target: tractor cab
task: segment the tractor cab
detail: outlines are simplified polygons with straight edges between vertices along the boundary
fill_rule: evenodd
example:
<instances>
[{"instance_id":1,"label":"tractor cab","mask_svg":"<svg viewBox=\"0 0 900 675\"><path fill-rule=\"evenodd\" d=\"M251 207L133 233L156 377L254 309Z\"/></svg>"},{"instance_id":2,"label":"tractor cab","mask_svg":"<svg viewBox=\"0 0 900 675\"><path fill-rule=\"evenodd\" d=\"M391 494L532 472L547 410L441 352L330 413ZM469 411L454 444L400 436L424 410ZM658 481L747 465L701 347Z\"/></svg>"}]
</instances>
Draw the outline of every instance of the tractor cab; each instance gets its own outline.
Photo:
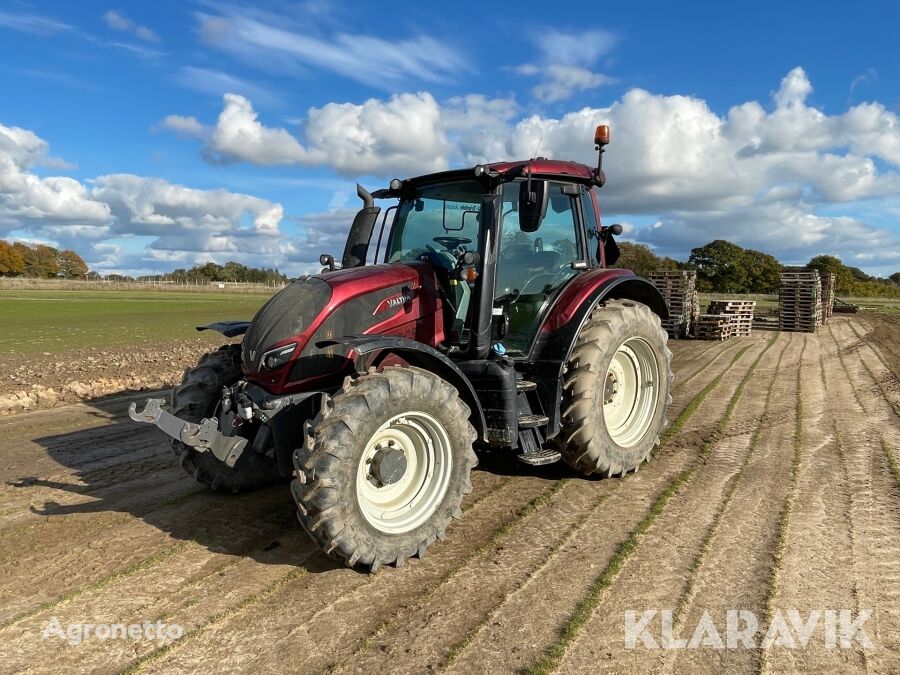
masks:
<instances>
[{"instance_id":1,"label":"tractor cab","mask_svg":"<svg viewBox=\"0 0 900 675\"><path fill-rule=\"evenodd\" d=\"M601 174L585 165L541 159L489 165L429 175L405 181L394 180L389 190L376 192L375 197L396 197L399 201L386 212L373 254L376 264L428 262L435 270L445 314L446 344L452 353L483 357L491 344L499 344L512 356L528 355L543 316L563 287L581 271L603 266L607 262L603 244L612 243L612 229L601 228L595 193Z\"/></svg>"}]
</instances>

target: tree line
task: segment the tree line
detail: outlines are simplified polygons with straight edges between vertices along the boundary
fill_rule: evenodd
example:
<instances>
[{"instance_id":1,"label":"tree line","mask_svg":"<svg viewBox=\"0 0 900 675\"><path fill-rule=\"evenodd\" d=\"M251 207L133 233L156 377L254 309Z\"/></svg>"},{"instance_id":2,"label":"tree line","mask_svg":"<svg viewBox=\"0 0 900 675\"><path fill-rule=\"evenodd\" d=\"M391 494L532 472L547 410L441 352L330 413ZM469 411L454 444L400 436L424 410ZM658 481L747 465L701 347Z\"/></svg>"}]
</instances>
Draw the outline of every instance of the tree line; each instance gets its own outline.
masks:
<instances>
[{"instance_id":1,"label":"tree line","mask_svg":"<svg viewBox=\"0 0 900 675\"><path fill-rule=\"evenodd\" d=\"M645 245L624 241L618 243L622 255L615 267L631 269L637 274L644 276L657 270L693 269L697 271L697 285L700 292L774 294L778 292L779 276L783 268L780 262L773 256L722 240L716 240L692 250L687 262L659 256ZM114 274L103 277L89 270L83 259L74 251L57 249L44 244L28 245L20 242L10 243L0 239L0 276L22 276L36 278L98 279L124 281L158 281L192 284L219 282L274 284L286 282L288 277L276 268L253 268L234 261L221 265L211 262L196 265L189 269L180 268L168 273L136 278ZM836 293L855 296L900 297L900 271L885 279L871 276L858 268L846 265L834 256L820 255L812 258L806 267L836 275Z\"/></svg>"},{"instance_id":2,"label":"tree line","mask_svg":"<svg viewBox=\"0 0 900 675\"><path fill-rule=\"evenodd\" d=\"M21 276L33 278L51 278L84 279L88 276L88 268L84 261L74 250L62 250L43 244L28 245L21 242L10 243L0 239L0 276Z\"/></svg>"},{"instance_id":3,"label":"tree line","mask_svg":"<svg viewBox=\"0 0 900 675\"><path fill-rule=\"evenodd\" d=\"M638 275L646 275L657 270L694 269L697 273L697 287L700 292L777 294L779 285L780 273L784 268L775 257L722 240L716 240L703 246L692 249L689 259L684 262L656 255L648 246L629 242L617 242L621 252L621 257L614 267L631 269ZM835 274L837 294L857 296L900 297L900 271L887 278L872 277L856 267L847 266L834 256L820 255L812 258L805 267Z\"/></svg>"},{"instance_id":4,"label":"tree line","mask_svg":"<svg viewBox=\"0 0 900 675\"><path fill-rule=\"evenodd\" d=\"M249 267L234 261L230 261L222 265L211 262L196 265L189 269L179 268L167 274L139 277L140 281L156 280L171 281L177 283L189 283L228 282L269 284L286 282L288 277L276 268L259 268Z\"/></svg>"}]
</instances>

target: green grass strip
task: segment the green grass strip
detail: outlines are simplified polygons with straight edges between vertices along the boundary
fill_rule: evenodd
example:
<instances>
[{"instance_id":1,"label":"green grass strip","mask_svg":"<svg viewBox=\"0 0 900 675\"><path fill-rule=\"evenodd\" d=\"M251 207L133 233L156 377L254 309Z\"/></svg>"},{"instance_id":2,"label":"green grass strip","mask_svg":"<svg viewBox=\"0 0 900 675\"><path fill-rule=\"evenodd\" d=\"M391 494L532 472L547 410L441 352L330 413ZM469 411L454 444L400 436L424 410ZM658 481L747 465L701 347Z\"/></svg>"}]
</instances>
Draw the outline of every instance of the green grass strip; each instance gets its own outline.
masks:
<instances>
[{"instance_id":1,"label":"green grass strip","mask_svg":"<svg viewBox=\"0 0 900 675\"><path fill-rule=\"evenodd\" d=\"M637 546L641 537L663 511L670 498L685 485L709 454L716 440L726 427L747 384L761 359L778 338L777 333L755 359L737 386L713 434L704 444L700 452L700 460L681 472L656 499L642 519L626 539L622 541L605 568L595 580L561 630L557 641L547 650L542 658L525 671L531 675L545 675L553 672L561 662L567 648L572 643L599 603L603 591L610 585L620 571L622 566ZM696 396L707 395L712 388L708 385ZM746 348L735 356L735 361L745 352ZM671 426L676 426L684 413ZM693 400L685 410L692 408Z\"/></svg>"},{"instance_id":2,"label":"green grass strip","mask_svg":"<svg viewBox=\"0 0 900 675\"><path fill-rule=\"evenodd\" d=\"M796 385L795 423L793 443L793 456L788 490L778 525L778 532L771 570L769 585L764 603L765 611L765 625L770 626L773 619L775 610L775 602L778 589L779 571L782 566L787 544L789 521L794 507L802 457L803 411L803 400L801 378L803 359L807 345L807 337L804 335L804 341L797 370ZM761 650L757 672L763 673L766 667L768 650Z\"/></svg>"},{"instance_id":3,"label":"green grass strip","mask_svg":"<svg viewBox=\"0 0 900 675\"><path fill-rule=\"evenodd\" d=\"M656 450L656 453L663 447L677 434L681 431L686 423L707 397L712 390L716 387L724 376L744 354L750 348L750 344L739 350L732 359L728 366L696 394L684 409L672 423L665 429L660 438L660 443Z\"/></svg>"},{"instance_id":4,"label":"green grass strip","mask_svg":"<svg viewBox=\"0 0 900 675\"><path fill-rule=\"evenodd\" d=\"M163 657L173 649L202 634L210 627L240 612L249 606L272 595L279 589L288 583L308 573L305 567L296 567L289 572L257 592L246 597L237 603L223 610L171 642L140 657L131 663L122 671L123 675L134 673L138 671L144 666Z\"/></svg>"},{"instance_id":5,"label":"green grass strip","mask_svg":"<svg viewBox=\"0 0 900 675\"><path fill-rule=\"evenodd\" d=\"M887 460L889 467L898 487L900 487L900 469L883 436L882 435L880 442L882 450Z\"/></svg>"},{"instance_id":6,"label":"green grass strip","mask_svg":"<svg viewBox=\"0 0 900 675\"><path fill-rule=\"evenodd\" d=\"M793 334L790 334L789 342L782 350L776 362L772 379L767 390L762 414L760 422L751 435L747 453L718 507L711 523L692 562L688 575L688 580L679 596L673 609L673 620L676 631L680 626L681 616L692 596L697 573L705 557L713 538L719 527L725 512L733 497L756 448L768 417L774 384L786 351L793 339Z\"/></svg>"}]
</instances>

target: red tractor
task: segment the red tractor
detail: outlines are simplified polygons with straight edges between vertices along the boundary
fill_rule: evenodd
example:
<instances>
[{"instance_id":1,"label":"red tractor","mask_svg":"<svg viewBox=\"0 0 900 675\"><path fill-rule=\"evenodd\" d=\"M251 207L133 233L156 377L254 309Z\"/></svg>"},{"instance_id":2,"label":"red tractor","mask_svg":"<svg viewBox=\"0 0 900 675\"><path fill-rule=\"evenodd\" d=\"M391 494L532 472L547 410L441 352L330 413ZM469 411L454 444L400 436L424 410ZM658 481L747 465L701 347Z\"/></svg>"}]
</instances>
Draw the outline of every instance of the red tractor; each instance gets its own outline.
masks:
<instances>
[{"instance_id":1,"label":"red tractor","mask_svg":"<svg viewBox=\"0 0 900 675\"><path fill-rule=\"evenodd\" d=\"M203 356L173 393L169 413L162 399L150 399L142 413L131 407L132 420L153 423L169 435L180 464L195 480L217 491L240 492L290 477L301 524L322 549L351 566L377 567L423 554L459 514L462 498L471 490L470 473L477 462L476 450L506 450L530 466L563 461L584 474L624 475L648 459L664 425L672 377L667 337L659 321L668 317L666 303L654 286L627 270L607 268L619 255L613 238L622 228L601 226L596 194L604 181L601 159L610 131L597 128L598 167L544 159L489 164L390 182L389 187L372 193L357 187L364 204L352 223L340 266L328 255L321 256L322 273L299 278L270 299L249 322L230 321L203 327L244 339ZM369 246L381 210L374 199L397 200L384 212L375 246Z\"/></svg>"}]
</instances>

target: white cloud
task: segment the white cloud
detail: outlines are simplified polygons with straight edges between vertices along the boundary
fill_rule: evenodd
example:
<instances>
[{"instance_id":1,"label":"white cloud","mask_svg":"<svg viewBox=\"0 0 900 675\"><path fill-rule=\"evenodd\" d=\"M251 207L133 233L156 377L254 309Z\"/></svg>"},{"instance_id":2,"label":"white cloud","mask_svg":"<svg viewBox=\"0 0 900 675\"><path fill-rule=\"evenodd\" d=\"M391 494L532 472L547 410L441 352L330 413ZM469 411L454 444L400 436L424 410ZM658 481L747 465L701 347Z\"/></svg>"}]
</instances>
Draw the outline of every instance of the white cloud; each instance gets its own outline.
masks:
<instances>
[{"instance_id":1,"label":"white cloud","mask_svg":"<svg viewBox=\"0 0 900 675\"><path fill-rule=\"evenodd\" d=\"M285 129L265 127L246 100L229 99L214 131L220 140L209 144L224 159L248 159L260 164L291 163L331 167L343 175L407 176L500 159L533 156L540 143L540 154L592 164L597 161L591 138L598 122L612 125L612 143L604 159L608 182L601 195L604 213L655 218L659 225L635 233L671 255L685 256L690 248L716 238L726 238L797 260L825 250L882 260L899 246L897 235L869 226L857 214L868 204L900 197L900 122L897 115L878 103L863 103L831 116L807 103L812 87L805 72L797 67L786 76L768 106L752 101L735 106L723 114L713 111L704 100L689 96L665 96L634 88L607 107L578 109L558 117L533 115L523 117L516 101L474 95L438 102L428 93L398 95L357 104L331 104L310 110L295 135Z\"/></svg>"},{"instance_id":2,"label":"white cloud","mask_svg":"<svg viewBox=\"0 0 900 675\"><path fill-rule=\"evenodd\" d=\"M156 127L168 130L183 138L203 138L208 132L207 128L202 124L193 116L167 115Z\"/></svg>"},{"instance_id":3,"label":"white cloud","mask_svg":"<svg viewBox=\"0 0 900 675\"><path fill-rule=\"evenodd\" d=\"M116 31L129 33L140 39L148 42L157 43L161 42L161 39L157 33L148 27L137 24L122 13L114 10L108 10L102 17L107 26L111 29Z\"/></svg>"},{"instance_id":4,"label":"white cloud","mask_svg":"<svg viewBox=\"0 0 900 675\"><path fill-rule=\"evenodd\" d=\"M105 175L83 182L64 176L39 177L32 168L46 163L49 144L29 130L0 125L0 236L15 232L18 238L42 240L79 251L91 265L110 271L127 271L126 262L134 269L163 266L164 254L194 262L212 259L222 262L231 259L266 266L286 262L297 255L294 244L284 239L280 227L285 214L280 204L248 195L221 190L199 190L171 183L162 179L125 174ZM142 238L148 242L146 250L138 256L108 242L123 238Z\"/></svg>"},{"instance_id":5,"label":"white cloud","mask_svg":"<svg viewBox=\"0 0 900 675\"><path fill-rule=\"evenodd\" d=\"M8 231L21 222L55 223L77 220L93 223L101 222L110 215L108 208L103 204L92 199L84 185L75 180L65 177L51 177L41 178L30 170L35 165L44 163L47 158L48 145L32 132L21 128L0 125L0 229Z\"/></svg>"},{"instance_id":6,"label":"white cloud","mask_svg":"<svg viewBox=\"0 0 900 675\"><path fill-rule=\"evenodd\" d=\"M219 70L189 66L185 66L178 69L173 78L175 83L186 88L219 97L227 93L235 93L269 106L274 106L280 104L280 99L265 86L239 78Z\"/></svg>"},{"instance_id":7,"label":"white cloud","mask_svg":"<svg viewBox=\"0 0 900 675\"><path fill-rule=\"evenodd\" d=\"M228 162L233 161L244 161L255 164L270 165L301 163L323 163L326 159L324 155L312 156L287 130L267 128L259 122L250 102L245 97L235 94L225 94L224 99L224 108L211 134L206 150L206 156L214 161Z\"/></svg>"},{"instance_id":8,"label":"white cloud","mask_svg":"<svg viewBox=\"0 0 900 675\"><path fill-rule=\"evenodd\" d=\"M609 31L594 30L579 32L566 32L553 29L546 29L532 36L539 53L539 63L524 63L515 69L520 75L540 77L541 82L531 90L536 99L549 103L565 100L578 93L616 82L615 78L592 71L599 58L611 51L618 41L618 37Z\"/></svg>"},{"instance_id":9,"label":"white cloud","mask_svg":"<svg viewBox=\"0 0 900 675\"><path fill-rule=\"evenodd\" d=\"M444 168L448 162L448 145L441 129L441 110L431 94L402 94L385 101L372 99L361 104L328 104L322 108L310 110L305 125L306 147L284 128L268 128L258 121L258 115L246 97L226 93L223 109L205 147L205 155L213 162L243 161L263 165L278 165L289 164L316 165L329 164L342 173L379 175L392 171L402 174Z\"/></svg>"},{"instance_id":10,"label":"white cloud","mask_svg":"<svg viewBox=\"0 0 900 675\"><path fill-rule=\"evenodd\" d=\"M365 34L340 32L324 36L314 34L308 20L298 21L286 15L277 15L256 9L227 6L217 15L198 13L200 35L206 44L234 55L242 61L267 70L287 71L294 74L305 72L307 68L334 73L370 86L389 88L399 83L408 81L447 82L471 68L459 52L442 41L426 35L383 38Z\"/></svg>"},{"instance_id":11,"label":"white cloud","mask_svg":"<svg viewBox=\"0 0 900 675\"><path fill-rule=\"evenodd\" d=\"M48 36L58 33L72 30L72 26L50 17L27 13L13 13L0 11L0 26L14 30L41 36Z\"/></svg>"},{"instance_id":12,"label":"white cloud","mask_svg":"<svg viewBox=\"0 0 900 675\"><path fill-rule=\"evenodd\" d=\"M533 88L532 92L537 99L547 102L553 102L567 99L577 92L593 89L606 84L615 83L615 78L576 66L553 64L543 69L544 81Z\"/></svg>"}]
</instances>

